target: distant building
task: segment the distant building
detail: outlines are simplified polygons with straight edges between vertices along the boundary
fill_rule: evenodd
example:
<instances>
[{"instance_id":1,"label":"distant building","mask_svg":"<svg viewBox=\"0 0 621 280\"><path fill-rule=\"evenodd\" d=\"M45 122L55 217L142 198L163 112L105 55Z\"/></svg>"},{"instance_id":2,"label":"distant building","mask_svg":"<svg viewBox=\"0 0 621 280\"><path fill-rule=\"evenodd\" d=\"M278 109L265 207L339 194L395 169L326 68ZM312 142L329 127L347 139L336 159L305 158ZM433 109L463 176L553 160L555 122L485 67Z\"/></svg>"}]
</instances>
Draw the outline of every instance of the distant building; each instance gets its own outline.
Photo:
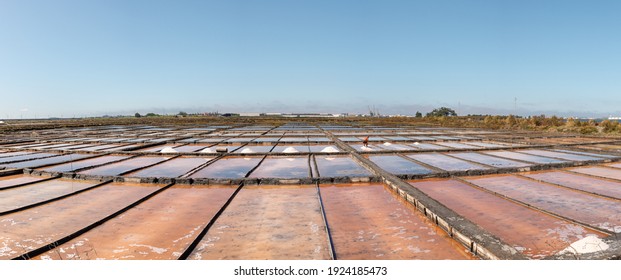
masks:
<instances>
[{"instance_id":1,"label":"distant building","mask_svg":"<svg viewBox=\"0 0 621 280\"><path fill-rule=\"evenodd\" d=\"M256 117L261 116L261 113L240 113L237 115L244 117Z\"/></svg>"}]
</instances>

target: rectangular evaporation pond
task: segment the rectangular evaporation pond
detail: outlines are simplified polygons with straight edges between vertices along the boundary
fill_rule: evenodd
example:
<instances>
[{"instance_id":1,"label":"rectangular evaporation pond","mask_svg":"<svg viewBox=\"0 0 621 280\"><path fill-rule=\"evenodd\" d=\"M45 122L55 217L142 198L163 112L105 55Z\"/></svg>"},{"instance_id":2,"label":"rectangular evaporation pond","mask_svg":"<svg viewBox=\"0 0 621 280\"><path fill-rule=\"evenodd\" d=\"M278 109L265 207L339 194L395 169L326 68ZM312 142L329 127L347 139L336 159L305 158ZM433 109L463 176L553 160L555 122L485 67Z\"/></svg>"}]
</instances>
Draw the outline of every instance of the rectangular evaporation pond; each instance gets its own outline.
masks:
<instances>
[{"instance_id":1,"label":"rectangular evaporation pond","mask_svg":"<svg viewBox=\"0 0 621 280\"><path fill-rule=\"evenodd\" d=\"M621 151L621 145L603 144L598 144L589 146L586 147L591 147L600 150L604 150L617 151Z\"/></svg>"},{"instance_id":2,"label":"rectangular evaporation pond","mask_svg":"<svg viewBox=\"0 0 621 280\"><path fill-rule=\"evenodd\" d=\"M71 146L76 144L70 143L56 143L58 144L54 144L42 146L38 146L33 149L51 149L60 147Z\"/></svg>"},{"instance_id":3,"label":"rectangular evaporation pond","mask_svg":"<svg viewBox=\"0 0 621 280\"><path fill-rule=\"evenodd\" d=\"M309 147L308 145L282 145L278 144L272 151L272 153L285 153L283 152L292 153L306 153L310 152ZM324 147L326 146L322 146L320 147Z\"/></svg>"},{"instance_id":4,"label":"rectangular evaporation pond","mask_svg":"<svg viewBox=\"0 0 621 280\"><path fill-rule=\"evenodd\" d=\"M468 145L479 146L485 148L497 148L506 147L506 145L496 144L497 143L481 142L473 142L471 141L466 143L468 143Z\"/></svg>"},{"instance_id":5,"label":"rectangular evaporation pond","mask_svg":"<svg viewBox=\"0 0 621 280\"><path fill-rule=\"evenodd\" d=\"M56 156L60 154L50 153L32 153L30 154L20 155L9 157L4 158L0 158L0 163L10 162L19 161L29 160L47 157Z\"/></svg>"},{"instance_id":6,"label":"rectangular evaporation pond","mask_svg":"<svg viewBox=\"0 0 621 280\"><path fill-rule=\"evenodd\" d=\"M237 145L233 146L234 145L216 145L197 151L199 153L214 153L218 152L215 150L220 149L226 149L227 152L232 152L240 148L242 146Z\"/></svg>"},{"instance_id":7,"label":"rectangular evaporation pond","mask_svg":"<svg viewBox=\"0 0 621 280\"><path fill-rule=\"evenodd\" d=\"M138 152L152 152L154 153L159 152L164 149L167 148L174 148L175 146L179 146L179 144L169 144L165 145L159 145L154 147L150 147L142 149L136 150Z\"/></svg>"},{"instance_id":8,"label":"rectangular evaporation pond","mask_svg":"<svg viewBox=\"0 0 621 280\"><path fill-rule=\"evenodd\" d=\"M556 159L540 156L530 155L519 153L508 151L483 151L487 154L506 158L519 160L536 163L541 164L560 163L567 162L567 161Z\"/></svg>"},{"instance_id":9,"label":"rectangular evaporation pond","mask_svg":"<svg viewBox=\"0 0 621 280\"><path fill-rule=\"evenodd\" d=\"M100 151L104 151L108 152L113 151L122 151L128 149L138 147L143 145L141 144L133 144L129 145L119 146L114 148L110 148L99 150Z\"/></svg>"},{"instance_id":10,"label":"rectangular evaporation pond","mask_svg":"<svg viewBox=\"0 0 621 280\"><path fill-rule=\"evenodd\" d=\"M310 177L309 160L308 156L302 157L268 157L248 176L251 178L306 178Z\"/></svg>"},{"instance_id":11,"label":"rectangular evaporation pond","mask_svg":"<svg viewBox=\"0 0 621 280\"><path fill-rule=\"evenodd\" d=\"M373 162L383 169L391 173L396 174L428 174L432 172L432 171L422 166L411 161L395 155L371 155L367 157Z\"/></svg>"},{"instance_id":12,"label":"rectangular evaporation pond","mask_svg":"<svg viewBox=\"0 0 621 280\"><path fill-rule=\"evenodd\" d=\"M316 156L316 162L319 170L319 175L322 177L351 177L370 176L373 174L349 157L337 156Z\"/></svg>"},{"instance_id":13,"label":"rectangular evaporation pond","mask_svg":"<svg viewBox=\"0 0 621 280\"><path fill-rule=\"evenodd\" d=\"M208 147L210 145L186 145L182 146L179 146L174 148L176 151L184 153L188 153L195 152L199 151Z\"/></svg>"},{"instance_id":14,"label":"rectangular evaporation pond","mask_svg":"<svg viewBox=\"0 0 621 280\"><path fill-rule=\"evenodd\" d=\"M281 142L300 142L304 143L308 142L308 138L304 137L283 137L278 141Z\"/></svg>"},{"instance_id":15,"label":"rectangular evaporation pond","mask_svg":"<svg viewBox=\"0 0 621 280\"><path fill-rule=\"evenodd\" d=\"M102 156L94 158L78 161L51 166L40 168L38 169L50 172L69 172L88 167L93 166L104 164L111 162L117 161L131 157L129 156Z\"/></svg>"},{"instance_id":16,"label":"rectangular evaporation pond","mask_svg":"<svg viewBox=\"0 0 621 280\"><path fill-rule=\"evenodd\" d=\"M98 167L79 172L79 174L95 175L106 176L112 176L119 175L126 172L161 162L170 158L166 157L148 157L139 157Z\"/></svg>"},{"instance_id":17,"label":"rectangular evaporation pond","mask_svg":"<svg viewBox=\"0 0 621 280\"><path fill-rule=\"evenodd\" d=\"M118 147L121 145L115 144L107 144L105 145L98 145L84 148L76 149L78 151L93 151L102 150L110 148Z\"/></svg>"},{"instance_id":18,"label":"rectangular evaporation pond","mask_svg":"<svg viewBox=\"0 0 621 280\"><path fill-rule=\"evenodd\" d=\"M329 142L332 141L328 138L326 137L310 137L309 136L308 141L313 142Z\"/></svg>"},{"instance_id":19,"label":"rectangular evaporation pond","mask_svg":"<svg viewBox=\"0 0 621 280\"><path fill-rule=\"evenodd\" d=\"M487 167L465 161L453 158L442 154L434 153L422 153L418 154L407 155L407 156L416 160L443 170L450 171L458 171L473 170L490 169Z\"/></svg>"},{"instance_id":20,"label":"rectangular evaporation pond","mask_svg":"<svg viewBox=\"0 0 621 280\"><path fill-rule=\"evenodd\" d=\"M262 143L264 143L269 142L267 143L275 142L279 142L277 141L281 138L279 137L264 137L260 138L255 138L253 142Z\"/></svg>"},{"instance_id":21,"label":"rectangular evaporation pond","mask_svg":"<svg viewBox=\"0 0 621 280\"><path fill-rule=\"evenodd\" d=\"M610 158L615 158L619 157L619 156L604 154L600 154L592 153L577 151L570 150L554 149L554 151L566 153L571 153L589 156L595 157Z\"/></svg>"},{"instance_id":22,"label":"rectangular evaporation pond","mask_svg":"<svg viewBox=\"0 0 621 280\"><path fill-rule=\"evenodd\" d=\"M216 178L227 179L244 178L247 173L258 164L262 157L226 157L221 159L220 159L191 175L190 178Z\"/></svg>"},{"instance_id":23,"label":"rectangular evaporation pond","mask_svg":"<svg viewBox=\"0 0 621 280\"><path fill-rule=\"evenodd\" d=\"M226 139L224 138L204 138L206 139L202 139L198 141L196 142L198 143L217 143L221 142Z\"/></svg>"},{"instance_id":24,"label":"rectangular evaporation pond","mask_svg":"<svg viewBox=\"0 0 621 280\"><path fill-rule=\"evenodd\" d=\"M113 259L117 260L130 259L153 260L163 259L168 260L177 259L197 236L201 230L213 217L235 190L237 186L189 186L175 185L131 209L120 216L116 217L59 247L42 254L36 259Z\"/></svg>"},{"instance_id":25,"label":"rectangular evaporation pond","mask_svg":"<svg viewBox=\"0 0 621 280\"><path fill-rule=\"evenodd\" d=\"M527 150L520 150L520 152L535 155L550 157L558 158L566 160L575 161L585 161L598 160L602 160L602 158L600 157L596 157L581 155L572 154L557 152L543 150L539 150L529 149Z\"/></svg>"},{"instance_id":26,"label":"rectangular evaporation pond","mask_svg":"<svg viewBox=\"0 0 621 280\"><path fill-rule=\"evenodd\" d=\"M437 145L444 146L455 149L480 149L480 147L456 142L436 142Z\"/></svg>"},{"instance_id":27,"label":"rectangular evaporation pond","mask_svg":"<svg viewBox=\"0 0 621 280\"><path fill-rule=\"evenodd\" d=\"M335 251L338 259L352 259L356 260L373 259L387 260L392 259L473 259L465 248L452 239L443 231L427 219L410 204L390 191L383 184L340 184L338 185L320 185L325 214L331 233Z\"/></svg>"},{"instance_id":28,"label":"rectangular evaporation pond","mask_svg":"<svg viewBox=\"0 0 621 280\"><path fill-rule=\"evenodd\" d=\"M10 189L1 191L0 194L0 212L12 210L65 195L96 185L97 182L80 181L68 179L55 179Z\"/></svg>"},{"instance_id":29,"label":"rectangular evaporation pond","mask_svg":"<svg viewBox=\"0 0 621 280\"><path fill-rule=\"evenodd\" d=\"M185 139L177 141L177 142L184 143L194 143L198 141L199 140L201 139L199 138L187 138L189 139Z\"/></svg>"},{"instance_id":30,"label":"rectangular evaporation pond","mask_svg":"<svg viewBox=\"0 0 621 280\"><path fill-rule=\"evenodd\" d=\"M12 186L23 184L39 181L47 179L46 177L37 177L20 174L19 175L15 175L0 177L0 190L7 188L14 187Z\"/></svg>"},{"instance_id":31,"label":"rectangular evaporation pond","mask_svg":"<svg viewBox=\"0 0 621 280\"><path fill-rule=\"evenodd\" d=\"M189 259L262 259L281 260L304 259L330 259L328 238L322 217L316 187L307 185L293 186L280 185L276 186L244 186L232 202L216 221L191 254Z\"/></svg>"},{"instance_id":32,"label":"rectangular evaporation pond","mask_svg":"<svg viewBox=\"0 0 621 280\"><path fill-rule=\"evenodd\" d=\"M55 148L51 150L73 150L81 148L90 147L95 145L93 144L90 143L86 144L82 144L67 146L65 147Z\"/></svg>"},{"instance_id":33,"label":"rectangular evaporation pond","mask_svg":"<svg viewBox=\"0 0 621 280\"><path fill-rule=\"evenodd\" d=\"M385 150L393 150L397 151L410 150L416 150L416 149L410 146L399 144L395 144L386 142L386 143L381 144L377 144L377 147L381 148Z\"/></svg>"},{"instance_id":34,"label":"rectangular evaporation pond","mask_svg":"<svg viewBox=\"0 0 621 280\"><path fill-rule=\"evenodd\" d=\"M2 216L0 220L0 242L3 246L3 250L0 250L0 259L11 259L55 241L84 228L114 213L152 193L162 186L155 185L118 183L112 183L56 201L22 211Z\"/></svg>"},{"instance_id":35,"label":"rectangular evaporation pond","mask_svg":"<svg viewBox=\"0 0 621 280\"><path fill-rule=\"evenodd\" d=\"M10 146L8 147L14 148L27 149L31 149L38 146L45 146L50 144L48 143L29 143L25 145Z\"/></svg>"},{"instance_id":36,"label":"rectangular evaporation pond","mask_svg":"<svg viewBox=\"0 0 621 280\"><path fill-rule=\"evenodd\" d=\"M410 146L416 149L421 150L444 150L448 149L447 147L426 143L406 143Z\"/></svg>"},{"instance_id":37,"label":"rectangular evaporation pond","mask_svg":"<svg viewBox=\"0 0 621 280\"><path fill-rule=\"evenodd\" d=\"M239 137L235 138L231 138L226 140L225 142L230 143L248 143L255 139L254 137Z\"/></svg>"},{"instance_id":38,"label":"rectangular evaporation pond","mask_svg":"<svg viewBox=\"0 0 621 280\"><path fill-rule=\"evenodd\" d=\"M435 141L438 139L434 138L425 136L416 136L412 137L408 137L410 138L417 141Z\"/></svg>"},{"instance_id":39,"label":"rectangular evaporation pond","mask_svg":"<svg viewBox=\"0 0 621 280\"><path fill-rule=\"evenodd\" d=\"M407 137L401 136L386 136L385 138L392 141L409 141L413 139Z\"/></svg>"},{"instance_id":40,"label":"rectangular evaporation pond","mask_svg":"<svg viewBox=\"0 0 621 280\"><path fill-rule=\"evenodd\" d=\"M599 179L587 176L558 171L551 171L547 172L526 174L521 174L534 179L556 184L593 193L595 193L617 198L621 199L621 183L603 179Z\"/></svg>"},{"instance_id":41,"label":"rectangular evaporation pond","mask_svg":"<svg viewBox=\"0 0 621 280\"><path fill-rule=\"evenodd\" d=\"M177 158L136 172L124 175L130 177L178 177L185 174L191 170L213 159L212 157L189 157L185 158Z\"/></svg>"},{"instance_id":42,"label":"rectangular evaporation pond","mask_svg":"<svg viewBox=\"0 0 621 280\"><path fill-rule=\"evenodd\" d=\"M621 202L613 200L566 189L551 185L509 175L501 175L503 176L469 177L463 179L481 187L556 214L576 220L595 227L621 233Z\"/></svg>"},{"instance_id":43,"label":"rectangular evaporation pond","mask_svg":"<svg viewBox=\"0 0 621 280\"><path fill-rule=\"evenodd\" d=\"M3 159L10 157L19 156L23 155L34 154L34 152L26 152L21 151L17 152L10 152L2 153L0 154L0 158Z\"/></svg>"},{"instance_id":44,"label":"rectangular evaporation pond","mask_svg":"<svg viewBox=\"0 0 621 280\"><path fill-rule=\"evenodd\" d=\"M589 235L597 235L601 237L605 235L576 224L568 222L509 201L487 192L476 189L464 183L454 180L441 180L409 181L410 184L444 205L468 219L515 248L527 257L534 259L540 259L554 254L566 248L572 243Z\"/></svg>"},{"instance_id":45,"label":"rectangular evaporation pond","mask_svg":"<svg viewBox=\"0 0 621 280\"><path fill-rule=\"evenodd\" d=\"M435 136L432 138L443 140L460 140L459 138L447 136Z\"/></svg>"},{"instance_id":46,"label":"rectangular evaporation pond","mask_svg":"<svg viewBox=\"0 0 621 280\"><path fill-rule=\"evenodd\" d=\"M234 153L248 154L249 153L269 153L273 146L272 145L256 146L249 146L247 145L235 151Z\"/></svg>"},{"instance_id":47,"label":"rectangular evaporation pond","mask_svg":"<svg viewBox=\"0 0 621 280\"><path fill-rule=\"evenodd\" d=\"M355 137L339 137L338 139L344 142L362 142L362 139Z\"/></svg>"},{"instance_id":48,"label":"rectangular evaporation pond","mask_svg":"<svg viewBox=\"0 0 621 280\"><path fill-rule=\"evenodd\" d=\"M368 146L360 145L355 145L349 144L352 148L359 152L379 151L383 151L384 149L379 146L381 145L377 145L369 144Z\"/></svg>"},{"instance_id":49,"label":"rectangular evaporation pond","mask_svg":"<svg viewBox=\"0 0 621 280\"><path fill-rule=\"evenodd\" d=\"M613 168L597 166L594 166L590 167L584 167L569 169L570 171L596 176L608 178L612 179L621 180L621 170L620 170Z\"/></svg>"},{"instance_id":50,"label":"rectangular evaporation pond","mask_svg":"<svg viewBox=\"0 0 621 280\"><path fill-rule=\"evenodd\" d=\"M310 145L309 148L310 152L316 153L321 152L328 153L341 152L341 150L337 147L333 145Z\"/></svg>"},{"instance_id":51,"label":"rectangular evaporation pond","mask_svg":"<svg viewBox=\"0 0 621 280\"><path fill-rule=\"evenodd\" d=\"M36 167L51 164L75 160L94 156L90 154L68 154L62 155L57 156L31 160L14 163L0 165L4 167L19 168Z\"/></svg>"},{"instance_id":52,"label":"rectangular evaporation pond","mask_svg":"<svg viewBox=\"0 0 621 280\"><path fill-rule=\"evenodd\" d=\"M502 158L495 157L478 153L472 152L461 152L457 153L450 153L451 156L484 164L502 168L503 167L522 167L531 166L532 164L514 161Z\"/></svg>"}]
</instances>

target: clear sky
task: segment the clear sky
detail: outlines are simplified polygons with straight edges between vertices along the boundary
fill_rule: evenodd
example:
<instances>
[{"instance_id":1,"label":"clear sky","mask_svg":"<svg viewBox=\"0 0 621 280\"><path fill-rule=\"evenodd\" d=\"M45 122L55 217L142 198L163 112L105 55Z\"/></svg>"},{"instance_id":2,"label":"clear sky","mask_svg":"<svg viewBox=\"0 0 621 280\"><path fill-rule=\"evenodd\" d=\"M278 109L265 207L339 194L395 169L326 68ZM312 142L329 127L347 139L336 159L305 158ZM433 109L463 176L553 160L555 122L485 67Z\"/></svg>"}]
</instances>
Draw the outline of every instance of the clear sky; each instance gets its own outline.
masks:
<instances>
[{"instance_id":1,"label":"clear sky","mask_svg":"<svg viewBox=\"0 0 621 280\"><path fill-rule=\"evenodd\" d=\"M418 110L425 112L439 106L453 107L459 114L515 113L521 114L598 115L621 114L621 1L522 0L516 1L489 0L419 1L309 0L188 1L86 0L0 0L0 118L82 116L139 112L174 113L179 111L296 112L365 112L368 105L378 107L382 113L414 114Z\"/></svg>"}]
</instances>

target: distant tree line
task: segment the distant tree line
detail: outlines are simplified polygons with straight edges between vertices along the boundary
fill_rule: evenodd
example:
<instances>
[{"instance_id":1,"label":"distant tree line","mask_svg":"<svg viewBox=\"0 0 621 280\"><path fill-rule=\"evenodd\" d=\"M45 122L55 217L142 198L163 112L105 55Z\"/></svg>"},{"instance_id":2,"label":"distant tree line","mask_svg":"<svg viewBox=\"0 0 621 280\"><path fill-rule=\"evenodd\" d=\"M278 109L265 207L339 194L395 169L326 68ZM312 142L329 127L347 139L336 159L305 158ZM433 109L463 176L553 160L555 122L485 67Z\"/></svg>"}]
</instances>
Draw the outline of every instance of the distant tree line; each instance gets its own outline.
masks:
<instances>
[{"instance_id":1,"label":"distant tree line","mask_svg":"<svg viewBox=\"0 0 621 280\"><path fill-rule=\"evenodd\" d=\"M414 117L422 122L437 125L453 127L473 127L493 129L526 130L536 130L552 132L569 132L585 134L603 133L610 134L621 134L621 123L616 121L606 120L598 122L594 120L581 120L570 118L565 119L555 116L548 117L544 115L524 117L512 115L470 115L458 117L456 113L453 109L445 107L440 107L429 112L423 117L422 113L417 111Z\"/></svg>"}]
</instances>

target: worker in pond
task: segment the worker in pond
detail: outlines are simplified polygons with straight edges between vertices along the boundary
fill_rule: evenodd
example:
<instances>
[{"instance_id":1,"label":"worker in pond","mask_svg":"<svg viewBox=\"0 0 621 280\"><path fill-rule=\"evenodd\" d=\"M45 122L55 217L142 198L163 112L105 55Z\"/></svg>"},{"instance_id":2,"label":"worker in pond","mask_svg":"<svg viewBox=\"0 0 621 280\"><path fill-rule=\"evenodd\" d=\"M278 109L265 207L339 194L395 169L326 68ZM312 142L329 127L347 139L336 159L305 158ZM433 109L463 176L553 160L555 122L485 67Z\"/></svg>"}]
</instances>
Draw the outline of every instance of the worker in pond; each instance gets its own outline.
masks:
<instances>
[{"instance_id":1,"label":"worker in pond","mask_svg":"<svg viewBox=\"0 0 621 280\"><path fill-rule=\"evenodd\" d=\"M368 147L368 144L369 136L366 136L363 140L363 145L364 147Z\"/></svg>"}]
</instances>

